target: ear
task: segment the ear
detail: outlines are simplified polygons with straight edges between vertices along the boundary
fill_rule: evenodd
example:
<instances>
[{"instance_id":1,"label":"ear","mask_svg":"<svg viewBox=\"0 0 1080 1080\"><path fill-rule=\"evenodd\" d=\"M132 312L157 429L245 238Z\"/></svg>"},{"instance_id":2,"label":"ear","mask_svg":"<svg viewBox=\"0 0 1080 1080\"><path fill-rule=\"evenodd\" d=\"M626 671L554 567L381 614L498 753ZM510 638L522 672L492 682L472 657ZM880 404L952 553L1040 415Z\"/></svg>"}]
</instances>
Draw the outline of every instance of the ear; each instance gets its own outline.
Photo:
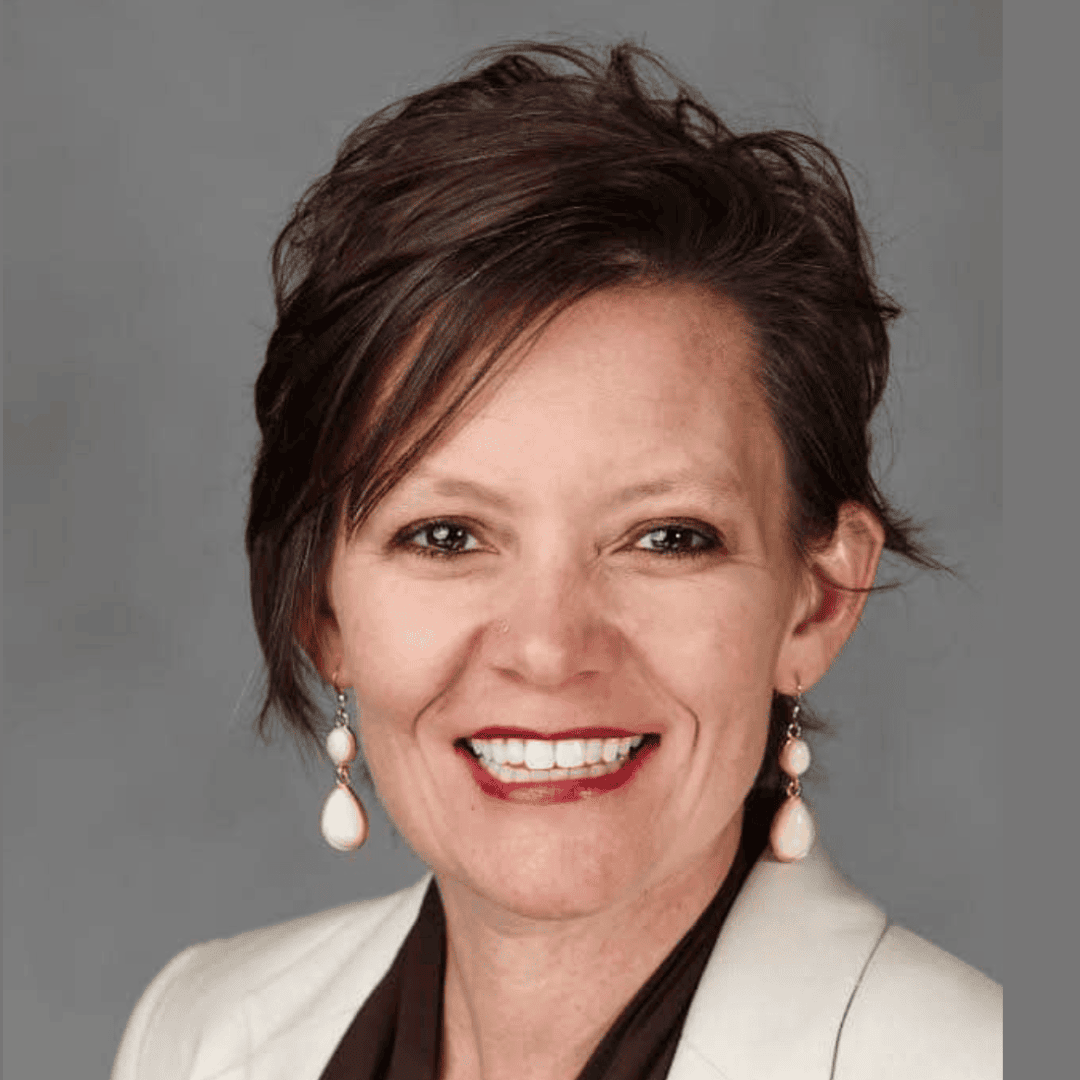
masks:
<instances>
[{"instance_id":1,"label":"ear","mask_svg":"<svg viewBox=\"0 0 1080 1080\"><path fill-rule=\"evenodd\" d=\"M792 625L782 646L776 673L776 690L793 696L800 684L804 690L815 684L830 667L857 626L868 595L867 591L873 584L884 543L884 528L874 513L861 504L849 501L841 506L835 531L827 545L812 554L804 579L804 596L793 615Z\"/></svg>"},{"instance_id":2,"label":"ear","mask_svg":"<svg viewBox=\"0 0 1080 1080\"><path fill-rule=\"evenodd\" d=\"M297 629L297 636L310 661L322 678L339 689L345 685L342 676L344 652L341 634L336 617L327 598L323 597L316 602L314 609L301 619Z\"/></svg>"}]
</instances>

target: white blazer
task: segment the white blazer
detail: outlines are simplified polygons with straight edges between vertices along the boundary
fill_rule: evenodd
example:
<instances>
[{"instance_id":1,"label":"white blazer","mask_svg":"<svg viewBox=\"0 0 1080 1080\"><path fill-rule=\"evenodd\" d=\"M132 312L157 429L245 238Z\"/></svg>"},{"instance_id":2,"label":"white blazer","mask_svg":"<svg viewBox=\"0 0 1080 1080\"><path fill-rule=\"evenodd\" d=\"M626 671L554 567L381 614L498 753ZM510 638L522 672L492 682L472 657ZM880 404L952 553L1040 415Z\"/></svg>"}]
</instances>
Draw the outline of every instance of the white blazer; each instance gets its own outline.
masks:
<instances>
[{"instance_id":1,"label":"white blazer","mask_svg":"<svg viewBox=\"0 0 1080 1080\"><path fill-rule=\"evenodd\" d=\"M802 863L780 864L765 855L754 867L725 922L694 997L669 1074L671 1080L986 1080L1002 1076L1002 993L998 983L907 930L890 924L883 912L841 877L818 845ZM417 916L431 876L389 897L356 903L286 923L191 947L174 958L148 986L129 1020L112 1072L112 1080L317 1080L359 1008L387 972Z\"/></svg>"}]
</instances>

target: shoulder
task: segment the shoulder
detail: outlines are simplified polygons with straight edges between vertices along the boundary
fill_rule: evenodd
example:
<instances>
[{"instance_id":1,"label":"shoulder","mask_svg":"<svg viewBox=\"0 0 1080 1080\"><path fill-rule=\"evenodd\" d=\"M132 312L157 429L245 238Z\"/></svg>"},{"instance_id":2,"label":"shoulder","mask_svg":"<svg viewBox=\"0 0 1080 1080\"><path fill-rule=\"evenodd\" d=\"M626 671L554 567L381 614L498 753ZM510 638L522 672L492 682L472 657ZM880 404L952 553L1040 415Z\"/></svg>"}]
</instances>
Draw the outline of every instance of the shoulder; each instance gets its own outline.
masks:
<instances>
[{"instance_id":1,"label":"shoulder","mask_svg":"<svg viewBox=\"0 0 1080 1080\"><path fill-rule=\"evenodd\" d=\"M317 1001L320 1021L334 1023L339 1012L345 1023L384 975L417 915L429 877L390 896L347 905L291 921L192 946L171 960L145 990L128 1022L113 1069L112 1080L165 1080L214 1075L249 1059L257 1046L273 1040L276 1029L292 1029ZM333 989L341 993L340 1007L335 1009Z\"/></svg>"},{"instance_id":2,"label":"shoulder","mask_svg":"<svg viewBox=\"0 0 1080 1080\"><path fill-rule=\"evenodd\" d=\"M837 1046L835 1080L922 1078L926 1080L986 1080L1002 1076L1003 1002L1001 986L982 973L910 931L894 925L887 928L867 962L844 1017Z\"/></svg>"},{"instance_id":3,"label":"shoulder","mask_svg":"<svg viewBox=\"0 0 1080 1080\"><path fill-rule=\"evenodd\" d=\"M795 1077L820 1080L986 1080L1001 1076L1001 990L992 980L909 931L890 924L884 910L848 882L818 843L802 863L778 863L766 854L757 863L724 923L688 1013L680 1046L669 1077L674 1080L702 1077L754 1080Z\"/></svg>"}]
</instances>

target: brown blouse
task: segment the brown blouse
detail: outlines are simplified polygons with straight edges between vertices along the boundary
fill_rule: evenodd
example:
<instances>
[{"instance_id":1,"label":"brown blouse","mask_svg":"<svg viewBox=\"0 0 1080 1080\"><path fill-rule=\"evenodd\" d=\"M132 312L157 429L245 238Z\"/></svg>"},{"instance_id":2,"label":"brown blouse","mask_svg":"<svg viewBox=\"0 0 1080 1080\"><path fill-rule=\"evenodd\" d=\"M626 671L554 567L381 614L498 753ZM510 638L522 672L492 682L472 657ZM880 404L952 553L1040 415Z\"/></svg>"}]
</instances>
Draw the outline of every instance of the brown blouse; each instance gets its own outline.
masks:
<instances>
[{"instance_id":1,"label":"brown blouse","mask_svg":"<svg viewBox=\"0 0 1080 1080\"><path fill-rule=\"evenodd\" d=\"M441 1042L446 945L445 919L437 884L431 881L417 920L385 977L361 1007L321 1075L320 1080L438 1080ZM710 904L620 1014L579 1075L578 1080L664 1080L671 1065L690 1004L723 923L750 870L764 848L766 830L747 827L729 873Z\"/></svg>"}]
</instances>

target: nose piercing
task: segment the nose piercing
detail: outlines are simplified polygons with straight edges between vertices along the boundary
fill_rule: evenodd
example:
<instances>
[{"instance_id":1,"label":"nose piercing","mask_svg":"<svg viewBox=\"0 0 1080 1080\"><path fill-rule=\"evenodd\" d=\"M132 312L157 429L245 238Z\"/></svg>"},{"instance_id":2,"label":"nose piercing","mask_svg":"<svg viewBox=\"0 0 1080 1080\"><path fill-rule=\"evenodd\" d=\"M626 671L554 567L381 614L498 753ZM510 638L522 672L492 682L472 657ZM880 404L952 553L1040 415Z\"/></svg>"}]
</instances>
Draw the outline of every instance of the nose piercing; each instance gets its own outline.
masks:
<instances>
[{"instance_id":1,"label":"nose piercing","mask_svg":"<svg viewBox=\"0 0 1080 1080\"><path fill-rule=\"evenodd\" d=\"M510 628L508 622L504 620L500 620L497 624L497 628L498 632L503 634L508 633Z\"/></svg>"}]
</instances>

